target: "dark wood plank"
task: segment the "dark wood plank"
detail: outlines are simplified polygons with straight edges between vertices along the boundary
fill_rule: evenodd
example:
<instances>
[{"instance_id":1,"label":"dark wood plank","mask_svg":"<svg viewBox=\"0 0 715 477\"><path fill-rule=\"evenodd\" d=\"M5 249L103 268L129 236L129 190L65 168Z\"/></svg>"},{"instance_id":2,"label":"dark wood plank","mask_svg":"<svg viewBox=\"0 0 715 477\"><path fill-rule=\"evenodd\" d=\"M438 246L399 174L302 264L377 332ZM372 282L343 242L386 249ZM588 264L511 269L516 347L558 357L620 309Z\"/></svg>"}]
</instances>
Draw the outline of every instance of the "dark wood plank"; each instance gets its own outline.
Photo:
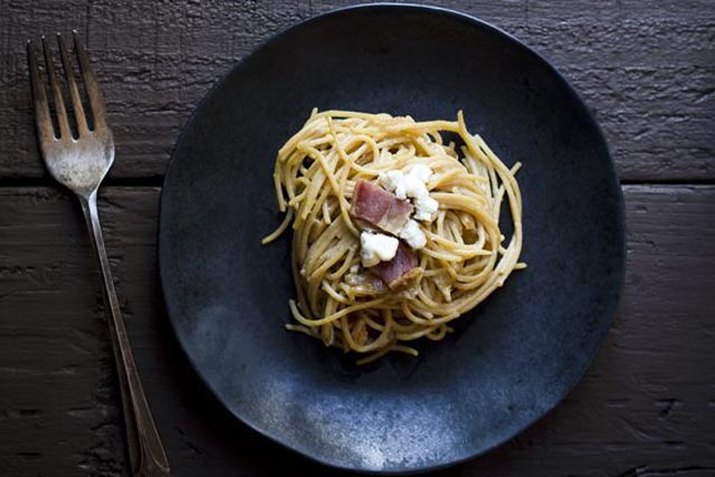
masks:
<instances>
[{"instance_id":1,"label":"dark wood plank","mask_svg":"<svg viewBox=\"0 0 715 477\"><path fill-rule=\"evenodd\" d=\"M162 3L72 0L59 8L52 1L16 2L0 0L0 139L0 180L47 179L40 162L32 127L24 44L30 37L78 28L90 46L109 106L118 149L118 161L110 176L115 179L148 178L158 181L163 174L172 147L196 103L223 72L275 32L309 16L353 3L348 0L306 0L242 2L216 1L198 4L189 0ZM715 178L715 156L712 139L715 128L715 57L714 50L715 3L705 0L635 1L615 0L599 3L597 8L587 1L553 1L515 0L507 2L444 0L436 3L476 15L516 35L548 58L567 75L593 109L608 138L620 175L625 180L711 180Z\"/></svg>"},{"instance_id":2,"label":"dark wood plank","mask_svg":"<svg viewBox=\"0 0 715 477\"><path fill-rule=\"evenodd\" d=\"M445 476L510 475L640 475L712 475L715 471L715 383L713 375L715 324L712 319L715 284L715 186L624 186L628 221L628 268L624 296L615 324L584 379L557 409L518 438L485 457L439 473ZM100 284L76 203L65 193L49 188L0 188L0 339L0 475L75 474L117 475L124 466L122 429L105 324L101 318ZM312 475L326 470L261 437L233 419L205 389L176 344L162 307L157 280L155 245L158 188L123 188L109 187L102 192L101 213L120 298L148 395L177 475L284 475L300 471Z\"/></svg>"}]
</instances>

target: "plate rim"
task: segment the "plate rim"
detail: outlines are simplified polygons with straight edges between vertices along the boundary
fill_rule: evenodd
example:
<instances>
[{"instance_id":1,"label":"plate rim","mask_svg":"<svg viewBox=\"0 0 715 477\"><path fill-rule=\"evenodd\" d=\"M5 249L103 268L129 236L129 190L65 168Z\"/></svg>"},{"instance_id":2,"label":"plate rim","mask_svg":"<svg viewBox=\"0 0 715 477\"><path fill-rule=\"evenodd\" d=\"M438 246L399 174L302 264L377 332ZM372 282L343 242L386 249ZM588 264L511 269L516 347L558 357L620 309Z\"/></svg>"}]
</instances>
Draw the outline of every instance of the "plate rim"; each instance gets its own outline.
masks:
<instances>
[{"instance_id":1,"label":"plate rim","mask_svg":"<svg viewBox=\"0 0 715 477\"><path fill-rule=\"evenodd\" d=\"M198 101L180 131L175 142L165 169L158 205L157 237L157 255L156 260L163 305L173 333L192 369L217 401L235 418L253 431L296 454L330 468L376 475L396 475L419 474L455 466L485 455L510 442L516 437L543 420L557 408L582 380L612 327L620 306L625 282L627 259L627 241L625 207L622 187L606 136L593 114L579 93L566 78L545 56L505 30L475 16L455 9L429 4L386 2L358 4L334 9L305 18L281 28L259 43L222 73L216 76L213 83ZM503 440L476 452L469 453L456 459L426 466L412 466L397 470L380 470L350 465L317 456L288 442L279 434L264 429L234 411L199 369L198 361L191 353L183 335L179 331L167 297L167 280L163 265L161 239L165 213L166 185L176 164L175 157L179 145L205 104L215 91L223 85L227 78L245 68L250 60L294 31L331 18L362 11L389 9L404 10L439 15L489 31L535 58L540 64L551 72L564 90L575 99L575 103L595 132L595 137L604 148L609 174L609 187L617 191L616 218L617 232L621 243L618 267L617 285L613 290L613 301L604 314L608 315L608 325L598 332L597 344L584 363L576 378L539 417L508 434Z\"/></svg>"}]
</instances>

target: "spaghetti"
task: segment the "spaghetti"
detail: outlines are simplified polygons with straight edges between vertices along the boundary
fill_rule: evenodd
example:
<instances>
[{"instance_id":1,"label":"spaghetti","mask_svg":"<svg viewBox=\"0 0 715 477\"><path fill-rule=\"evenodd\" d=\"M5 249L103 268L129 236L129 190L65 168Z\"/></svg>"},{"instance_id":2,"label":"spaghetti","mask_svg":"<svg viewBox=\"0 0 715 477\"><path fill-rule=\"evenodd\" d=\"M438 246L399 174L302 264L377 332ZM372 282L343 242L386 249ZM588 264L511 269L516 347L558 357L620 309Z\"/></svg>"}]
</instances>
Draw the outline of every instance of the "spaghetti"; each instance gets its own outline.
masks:
<instances>
[{"instance_id":1,"label":"spaghetti","mask_svg":"<svg viewBox=\"0 0 715 477\"><path fill-rule=\"evenodd\" d=\"M461 111L455 121L438 120L418 122L409 117L342 111L313 111L305 125L279 150L275 165L274 182L279 208L286 215L280 226L262 241L269 244L292 226L292 269L298 300L288 303L295 322L285 325L288 329L301 332L321 340L327 345L359 353L359 364L377 359L393 350L417 356L417 352L409 343L422 337L440 341L451 329L448 324L484 300L508 278L513 270L526 267L519 260L522 244L522 198L515 175L521 163L508 168L478 135L473 135L467 130ZM360 264L361 232L375 229L352 215L356 183L378 184L388 171L408 171L418 165L428 166L432 173L425 185L430 196L439 206L431 221L419 221L419 228L426 239L424 246L411 252L416 258L417 270L409 284L398 289L388 287L369 269ZM507 241L499 225L503 202L507 202L514 230ZM444 133L456 134L463 144L445 143Z\"/></svg>"}]
</instances>

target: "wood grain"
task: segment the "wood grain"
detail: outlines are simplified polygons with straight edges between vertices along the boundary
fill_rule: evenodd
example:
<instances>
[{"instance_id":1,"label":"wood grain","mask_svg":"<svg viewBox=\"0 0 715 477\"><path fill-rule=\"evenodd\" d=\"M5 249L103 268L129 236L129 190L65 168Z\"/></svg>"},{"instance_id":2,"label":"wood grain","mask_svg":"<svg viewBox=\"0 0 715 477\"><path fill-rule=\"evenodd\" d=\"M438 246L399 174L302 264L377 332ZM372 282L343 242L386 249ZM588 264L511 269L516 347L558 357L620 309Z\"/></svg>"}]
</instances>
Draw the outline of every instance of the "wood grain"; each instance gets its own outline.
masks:
<instances>
[{"instance_id":1,"label":"wood grain","mask_svg":"<svg viewBox=\"0 0 715 477\"><path fill-rule=\"evenodd\" d=\"M434 475L454 476L561 475L600 476L715 475L715 382L713 378L715 323L712 319L715 284L715 186L625 185L628 227L628 269L623 300L615 324L584 379L557 409L518 438L489 455ZM0 417L0 475L119 475L124 467L121 419L106 329L101 314L100 276L95 268L76 203L69 195L52 188L38 187L0 188ZM101 194L101 213L119 294L146 389L176 475L316 475L327 471L256 434L232 418L203 386L175 342L162 307L156 269L156 219L159 188L108 187Z\"/></svg>"},{"instance_id":2,"label":"wood grain","mask_svg":"<svg viewBox=\"0 0 715 477\"><path fill-rule=\"evenodd\" d=\"M80 0L18 2L0 0L0 475L123 475L125 466L122 422L97 272L76 202L53 186L40 161L33 130L25 54L25 41L77 28L90 51L107 100L117 144L117 160L109 183L136 187L106 187L101 196L101 211L110 259L144 383L176 475L323 475L329 471L257 435L227 413L200 381L176 343L162 307L156 267L156 217L159 187L173 145L194 107L218 77L274 33L307 17L352 4L351 0L142 1ZM691 476L715 475L715 320L715 185L715 81L715 2L708 0L605 0L523 0L493 1L440 0L433 3L481 17L523 40L562 71L593 110L606 135L624 187L628 221L628 267L622 305L611 332L582 381L559 407L521 436L484 457L436 474L442 476Z\"/></svg>"},{"instance_id":3,"label":"wood grain","mask_svg":"<svg viewBox=\"0 0 715 477\"><path fill-rule=\"evenodd\" d=\"M17 2L0 1L0 181L15 185L28 178L50 184L39 158L32 125L24 43L31 37L78 28L90 49L109 106L111 123L116 136L118 160L110 178L124 183L135 178L158 185L179 132L199 100L219 76L275 32L312 15L352 4L348 0L226 1L195 2L191 0L155 2L104 0L66 0L61 7L49 0ZM445 0L436 3L478 16L517 36L553 62L579 90L604 129L623 181L712 181L715 177L715 157L713 138L715 124L715 3L705 0L665 1L610 0L594 5L586 0L558 1L513 0L504 2Z\"/></svg>"}]
</instances>

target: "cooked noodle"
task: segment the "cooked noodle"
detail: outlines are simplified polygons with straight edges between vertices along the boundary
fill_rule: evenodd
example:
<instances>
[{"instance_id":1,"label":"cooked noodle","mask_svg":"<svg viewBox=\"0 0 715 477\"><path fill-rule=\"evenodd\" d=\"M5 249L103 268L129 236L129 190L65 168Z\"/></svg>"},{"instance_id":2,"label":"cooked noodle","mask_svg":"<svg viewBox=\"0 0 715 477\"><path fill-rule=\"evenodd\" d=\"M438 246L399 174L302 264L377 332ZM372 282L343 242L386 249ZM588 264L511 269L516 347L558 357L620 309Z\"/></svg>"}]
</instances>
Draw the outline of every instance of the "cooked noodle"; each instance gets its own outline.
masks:
<instances>
[{"instance_id":1,"label":"cooked noodle","mask_svg":"<svg viewBox=\"0 0 715 477\"><path fill-rule=\"evenodd\" d=\"M489 148L481 138L468 132L461 111L456 121L441 120L418 122L409 117L342 111L314 111L304 126L279 151L275 165L274 180L279 209L286 216L278 229L263 240L264 244L273 241L292 225L292 269L298 297L288 305L296 322L286 325L288 329L302 332L321 340L326 344L365 355L357 362L366 363L393 351L418 355L409 342L423 337L440 341L450 330L449 323L484 300L507 279L513 270L526 267L519 260L522 244L522 199L515 175L521 163L508 168ZM440 204L435 221L419 224L427 239L426 247L416 251L421 277L411 288L400 291L386 289L370 290L362 281L368 272L360 268L360 223L351 216L351 198L357 180L376 182L380 173L397 169L406 170L416 164L428 165L434 172L427 184L430 196ZM514 230L507 242L499 225L502 202L507 202ZM457 134L463 146L444 143L443 132Z\"/></svg>"}]
</instances>

